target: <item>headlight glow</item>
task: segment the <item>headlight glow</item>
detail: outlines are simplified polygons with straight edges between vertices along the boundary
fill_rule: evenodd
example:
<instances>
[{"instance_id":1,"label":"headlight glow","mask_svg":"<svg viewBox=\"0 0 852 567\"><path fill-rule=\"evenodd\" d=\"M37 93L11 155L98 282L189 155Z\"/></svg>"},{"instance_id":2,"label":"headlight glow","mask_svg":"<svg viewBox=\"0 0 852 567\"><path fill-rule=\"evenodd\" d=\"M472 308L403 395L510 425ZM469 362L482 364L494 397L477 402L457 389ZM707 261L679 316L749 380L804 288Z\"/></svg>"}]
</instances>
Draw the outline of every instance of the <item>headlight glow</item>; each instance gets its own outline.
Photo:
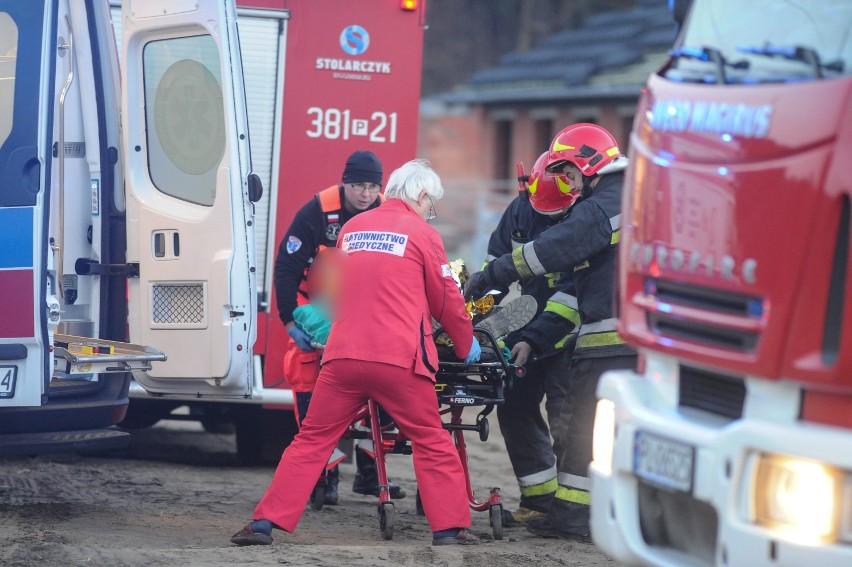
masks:
<instances>
[{"instance_id":1,"label":"headlight glow","mask_svg":"<svg viewBox=\"0 0 852 567\"><path fill-rule=\"evenodd\" d=\"M759 455L753 481L753 522L783 532L785 536L802 543L815 544L833 541L837 536L839 499L842 486L842 476L839 471L818 462L775 455Z\"/></svg>"},{"instance_id":2,"label":"headlight glow","mask_svg":"<svg viewBox=\"0 0 852 567\"><path fill-rule=\"evenodd\" d=\"M611 472L615 430L615 407L613 401L605 399L600 399L597 403L594 425L593 436L593 464L603 473L609 475Z\"/></svg>"}]
</instances>

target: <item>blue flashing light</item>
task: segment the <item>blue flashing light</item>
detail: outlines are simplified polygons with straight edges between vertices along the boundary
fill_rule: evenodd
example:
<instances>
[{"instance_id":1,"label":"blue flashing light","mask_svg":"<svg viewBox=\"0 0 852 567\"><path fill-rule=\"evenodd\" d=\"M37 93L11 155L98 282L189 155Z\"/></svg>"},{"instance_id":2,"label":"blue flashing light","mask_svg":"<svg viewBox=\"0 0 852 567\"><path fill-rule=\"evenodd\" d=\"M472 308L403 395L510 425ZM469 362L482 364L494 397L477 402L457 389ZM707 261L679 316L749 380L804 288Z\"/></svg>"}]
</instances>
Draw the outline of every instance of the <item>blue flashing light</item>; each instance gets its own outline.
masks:
<instances>
[{"instance_id":1,"label":"blue flashing light","mask_svg":"<svg viewBox=\"0 0 852 567\"><path fill-rule=\"evenodd\" d=\"M750 317L758 318L762 317L764 311L763 302L759 299L749 299L747 306L747 312Z\"/></svg>"},{"instance_id":2,"label":"blue flashing light","mask_svg":"<svg viewBox=\"0 0 852 567\"><path fill-rule=\"evenodd\" d=\"M727 175L729 171L727 167L722 166L718 168L718 174L722 176L726 176Z\"/></svg>"},{"instance_id":3,"label":"blue flashing light","mask_svg":"<svg viewBox=\"0 0 852 567\"><path fill-rule=\"evenodd\" d=\"M727 133L723 133L721 137L722 141L728 143L726 142L730 142L733 139L731 135Z\"/></svg>"}]
</instances>

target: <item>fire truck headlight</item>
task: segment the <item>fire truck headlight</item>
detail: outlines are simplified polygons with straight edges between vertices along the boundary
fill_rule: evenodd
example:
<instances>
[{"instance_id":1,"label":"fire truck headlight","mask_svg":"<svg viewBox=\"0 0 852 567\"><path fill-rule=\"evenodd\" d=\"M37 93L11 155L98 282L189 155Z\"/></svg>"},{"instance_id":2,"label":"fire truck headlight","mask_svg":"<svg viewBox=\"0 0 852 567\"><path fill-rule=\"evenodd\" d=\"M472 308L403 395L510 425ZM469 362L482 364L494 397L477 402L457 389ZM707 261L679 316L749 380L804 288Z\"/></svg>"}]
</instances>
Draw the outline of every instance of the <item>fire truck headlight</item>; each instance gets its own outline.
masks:
<instances>
[{"instance_id":1,"label":"fire truck headlight","mask_svg":"<svg viewBox=\"0 0 852 567\"><path fill-rule=\"evenodd\" d=\"M753 480L752 519L755 523L780 532L791 539L806 544L816 544L834 541L837 537L839 506L843 477L840 471L819 462L764 454L758 457Z\"/></svg>"},{"instance_id":2,"label":"fire truck headlight","mask_svg":"<svg viewBox=\"0 0 852 567\"><path fill-rule=\"evenodd\" d=\"M615 430L615 407L613 401L605 399L601 399L597 403L593 434L593 461L595 466L603 473L609 475L611 472Z\"/></svg>"}]
</instances>

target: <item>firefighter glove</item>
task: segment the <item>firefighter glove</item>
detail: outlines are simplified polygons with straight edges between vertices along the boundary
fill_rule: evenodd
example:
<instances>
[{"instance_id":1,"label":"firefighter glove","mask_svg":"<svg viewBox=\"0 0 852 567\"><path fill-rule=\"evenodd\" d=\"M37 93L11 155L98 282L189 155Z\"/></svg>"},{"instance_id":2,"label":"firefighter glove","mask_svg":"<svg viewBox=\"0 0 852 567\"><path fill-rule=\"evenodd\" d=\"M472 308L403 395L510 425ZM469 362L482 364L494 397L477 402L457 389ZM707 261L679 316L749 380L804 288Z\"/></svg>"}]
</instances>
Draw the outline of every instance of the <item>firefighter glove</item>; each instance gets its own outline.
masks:
<instances>
[{"instance_id":1,"label":"firefighter glove","mask_svg":"<svg viewBox=\"0 0 852 567\"><path fill-rule=\"evenodd\" d=\"M487 276L485 271L480 271L469 276L464 288L464 298L468 300L480 298L485 292L489 290L492 286Z\"/></svg>"},{"instance_id":2,"label":"firefighter glove","mask_svg":"<svg viewBox=\"0 0 852 567\"><path fill-rule=\"evenodd\" d=\"M480 361L481 349L479 342L474 334L471 348L469 353L465 359L465 364L470 364Z\"/></svg>"},{"instance_id":3,"label":"firefighter glove","mask_svg":"<svg viewBox=\"0 0 852 567\"><path fill-rule=\"evenodd\" d=\"M288 333L301 351L311 351L316 350L311 345L311 340L308 334L297 326L293 326L288 331Z\"/></svg>"}]
</instances>

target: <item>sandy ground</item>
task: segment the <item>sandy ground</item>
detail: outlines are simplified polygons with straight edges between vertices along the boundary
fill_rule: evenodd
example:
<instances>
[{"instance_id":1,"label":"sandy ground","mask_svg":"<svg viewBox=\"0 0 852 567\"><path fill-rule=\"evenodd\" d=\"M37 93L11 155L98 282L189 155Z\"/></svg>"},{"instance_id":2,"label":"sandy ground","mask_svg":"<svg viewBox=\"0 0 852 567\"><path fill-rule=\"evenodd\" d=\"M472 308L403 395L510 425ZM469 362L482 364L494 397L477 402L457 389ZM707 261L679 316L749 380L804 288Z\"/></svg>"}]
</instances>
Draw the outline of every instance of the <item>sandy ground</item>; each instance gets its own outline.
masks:
<instances>
[{"instance_id":1,"label":"sandy ground","mask_svg":"<svg viewBox=\"0 0 852 567\"><path fill-rule=\"evenodd\" d=\"M229 543L229 536L244 524L272 476L273 467L243 467L237 461L233 435L203 433L199 424L168 421L148 430L135 432L129 451L105 458L64 455L0 459L0 565L206 566L244 564L338 567L416 565L515 567L529 565L616 566L593 545L537 538L520 528L506 529L504 541L493 541L487 513L473 512L473 530L484 540L481 546L432 548L426 519L415 514L415 483L410 456L389 456L391 479L409 489L410 496L396 502L396 527L393 541L380 538L375 499L351 493L354 464L341 465L341 505L317 511L307 509L294 536L275 530L275 545L239 549ZM491 486L501 486L507 506L517 505L518 492L494 417L490 439L483 444L474 433L467 436L474 491L482 499Z\"/></svg>"}]
</instances>

